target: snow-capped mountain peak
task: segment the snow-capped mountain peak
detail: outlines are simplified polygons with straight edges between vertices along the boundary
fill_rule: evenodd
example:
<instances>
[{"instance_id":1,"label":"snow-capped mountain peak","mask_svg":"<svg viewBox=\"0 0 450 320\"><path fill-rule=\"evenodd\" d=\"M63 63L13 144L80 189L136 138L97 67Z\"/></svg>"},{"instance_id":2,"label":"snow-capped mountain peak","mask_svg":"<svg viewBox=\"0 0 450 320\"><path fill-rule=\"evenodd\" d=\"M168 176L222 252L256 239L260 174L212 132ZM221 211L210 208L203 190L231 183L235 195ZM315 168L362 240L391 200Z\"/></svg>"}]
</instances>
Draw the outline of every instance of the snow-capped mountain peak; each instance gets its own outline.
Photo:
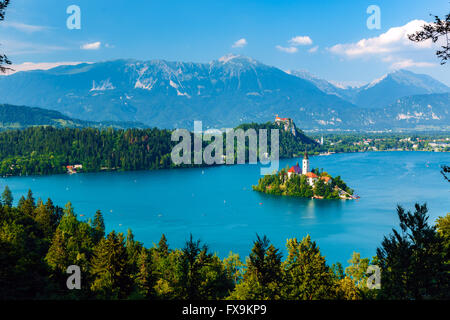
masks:
<instances>
[{"instance_id":1,"label":"snow-capped mountain peak","mask_svg":"<svg viewBox=\"0 0 450 320\"><path fill-rule=\"evenodd\" d=\"M364 87L363 85L364 89L368 89L375 86L376 85L388 77L389 74L385 74L379 78L376 79L370 82L370 83L365 86Z\"/></svg>"},{"instance_id":2,"label":"snow-capped mountain peak","mask_svg":"<svg viewBox=\"0 0 450 320\"><path fill-rule=\"evenodd\" d=\"M254 65L259 64L259 62L250 57L241 55L232 54L230 53L218 59L217 61L224 64L230 63L237 64L250 64Z\"/></svg>"}]
</instances>

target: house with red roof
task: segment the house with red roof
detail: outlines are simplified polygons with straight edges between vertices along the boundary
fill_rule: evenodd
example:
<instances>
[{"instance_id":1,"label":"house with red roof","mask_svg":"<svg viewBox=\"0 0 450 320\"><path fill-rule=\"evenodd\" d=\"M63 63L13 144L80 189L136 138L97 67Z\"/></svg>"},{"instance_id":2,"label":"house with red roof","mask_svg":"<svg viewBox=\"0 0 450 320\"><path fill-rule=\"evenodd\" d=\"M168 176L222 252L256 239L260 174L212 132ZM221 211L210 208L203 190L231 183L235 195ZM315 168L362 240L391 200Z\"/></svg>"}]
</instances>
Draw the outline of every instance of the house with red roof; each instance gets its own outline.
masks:
<instances>
[{"instance_id":1,"label":"house with red roof","mask_svg":"<svg viewBox=\"0 0 450 320\"><path fill-rule=\"evenodd\" d=\"M307 172L305 175L307 179L307 181L310 186L314 186L315 183L319 178L315 173L311 172Z\"/></svg>"},{"instance_id":2,"label":"house with red roof","mask_svg":"<svg viewBox=\"0 0 450 320\"><path fill-rule=\"evenodd\" d=\"M331 180L333 180L329 177L327 176L323 176L319 178L322 180L323 180L325 184L327 184L331 183Z\"/></svg>"},{"instance_id":3,"label":"house with red roof","mask_svg":"<svg viewBox=\"0 0 450 320\"><path fill-rule=\"evenodd\" d=\"M77 164L75 165L68 165L66 166L67 172L67 173L72 174L77 173L76 169L82 169L82 165L81 164Z\"/></svg>"}]
</instances>

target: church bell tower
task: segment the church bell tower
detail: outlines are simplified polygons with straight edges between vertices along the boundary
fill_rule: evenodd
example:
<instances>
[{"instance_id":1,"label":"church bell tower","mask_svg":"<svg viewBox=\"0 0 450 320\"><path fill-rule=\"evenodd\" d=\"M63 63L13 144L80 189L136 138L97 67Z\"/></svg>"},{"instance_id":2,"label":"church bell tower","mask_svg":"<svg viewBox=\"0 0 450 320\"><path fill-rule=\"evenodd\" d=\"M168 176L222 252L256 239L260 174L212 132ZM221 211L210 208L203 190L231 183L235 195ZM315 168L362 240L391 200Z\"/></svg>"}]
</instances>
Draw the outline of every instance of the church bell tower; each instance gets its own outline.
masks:
<instances>
[{"instance_id":1,"label":"church bell tower","mask_svg":"<svg viewBox=\"0 0 450 320\"><path fill-rule=\"evenodd\" d=\"M304 156L302 163L302 174L307 174L305 173L309 172L309 160L308 156L307 151L305 151Z\"/></svg>"}]
</instances>

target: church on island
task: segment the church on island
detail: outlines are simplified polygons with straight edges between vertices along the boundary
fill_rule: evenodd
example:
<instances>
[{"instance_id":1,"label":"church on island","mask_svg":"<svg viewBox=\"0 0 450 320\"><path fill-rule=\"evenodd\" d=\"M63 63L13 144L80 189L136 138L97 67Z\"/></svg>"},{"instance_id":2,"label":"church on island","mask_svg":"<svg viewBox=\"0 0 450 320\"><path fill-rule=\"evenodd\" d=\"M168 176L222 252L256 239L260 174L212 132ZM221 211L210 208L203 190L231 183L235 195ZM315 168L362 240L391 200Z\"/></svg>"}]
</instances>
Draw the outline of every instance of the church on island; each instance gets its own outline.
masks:
<instances>
[{"instance_id":1,"label":"church on island","mask_svg":"<svg viewBox=\"0 0 450 320\"><path fill-rule=\"evenodd\" d=\"M257 185L252 185L252 190L272 195L287 196L292 196L313 199L358 199L359 197L353 194L354 191L338 176L333 177L328 173L318 169L310 167L308 152L305 150L301 165L297 162L294 166L287 166L279 170L272 171L272 174L267 174L260 178ZM274 124L283 131L294 134L302 131L297 130L293 121L291 118L282 118L276 115ZM322 139L317 143L324 143Z\"/></svg>"},{"instance_id":2,"label":"church on island","mask_svg":"<svg viewBox=\"0 0 450 320\"><path fill-rule=\"evenodd\" d=\"M268 194L283 196L291 196L314 199L358 199L358 195L353 195L353 190L347 186L340 176L333 177L328 173L321 170L310 168L309 156L306 150L300 166L298 162L293 166L282 168L281 170L265 175L258 180L258 184L252 186L252 190ZM289 124L289 119L280 118L279 125Z\"/></svg>"},{"instance_id":3,"label":"church on island","mask_svg":"<svg viewBox=\"0 0 450 320\"><path fill-rule=\"evenodd\" d=\"M309 163L309 159L308 155L306 150L302 162L302 167L300 167L298 163L290 168L287 173L289 179L294 175L305 175L307 179L308 184L313 187L319 178L319 176L315 174L316 173L310 171ZM323 180L325 184L327 184L331 183L331 178L327 176L323 176L319 179Z\"/></svg>"}]
</instances>

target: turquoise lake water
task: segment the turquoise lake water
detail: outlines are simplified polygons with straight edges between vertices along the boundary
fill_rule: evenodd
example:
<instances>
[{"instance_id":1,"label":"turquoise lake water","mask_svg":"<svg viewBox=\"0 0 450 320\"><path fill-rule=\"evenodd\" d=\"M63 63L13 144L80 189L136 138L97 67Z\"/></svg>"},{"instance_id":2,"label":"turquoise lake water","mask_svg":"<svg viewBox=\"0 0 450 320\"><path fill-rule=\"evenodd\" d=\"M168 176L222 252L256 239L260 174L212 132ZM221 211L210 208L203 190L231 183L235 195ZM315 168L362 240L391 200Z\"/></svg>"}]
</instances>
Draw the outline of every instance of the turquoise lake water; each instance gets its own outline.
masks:
<instances>
[{"instance_id":1,"label":"turquoise lake water","mask_svg":"<svg viewBox=\"0 0 450 320\"><path fill-rule=\"evenodd\" d=\"M260 177L260 165L240 165L195 169L186 169L151 171L98 173L36 177L14 177L0 180L0 189L9 184L16 201L31 188L36 198L40 197L45 200L49 197L58 205L63 206L67 201L71 201L80 219L89 219L99 208L104 214L107 230L126 232L128 228L132 228L136 239L149 246L159 241L161 234L165 233L172 248L182 247L190 233L208 244L211 250L223 257L228 255L229 251L237 252L243 257L247 256L257 233L268 236L273 243L284 251L286 239L295 237L300 239L308 234L316 241L329 264L339 261L345 265L354 250L366 257L372 257L385 234L398 225L395 205L399 204L412 209L415 202L427 202L431 222L450 211L450 184L444 180L439 172L439 165L450 163L450 153L408 152L370 152L310 157L310 167L322 168L333 176L338 175L360 196L361 200L315 200L270 196L252 191L251 187ZM280 166L293 165L302 159L280 160Z\"/></svg>"}]
</instances>

